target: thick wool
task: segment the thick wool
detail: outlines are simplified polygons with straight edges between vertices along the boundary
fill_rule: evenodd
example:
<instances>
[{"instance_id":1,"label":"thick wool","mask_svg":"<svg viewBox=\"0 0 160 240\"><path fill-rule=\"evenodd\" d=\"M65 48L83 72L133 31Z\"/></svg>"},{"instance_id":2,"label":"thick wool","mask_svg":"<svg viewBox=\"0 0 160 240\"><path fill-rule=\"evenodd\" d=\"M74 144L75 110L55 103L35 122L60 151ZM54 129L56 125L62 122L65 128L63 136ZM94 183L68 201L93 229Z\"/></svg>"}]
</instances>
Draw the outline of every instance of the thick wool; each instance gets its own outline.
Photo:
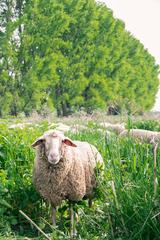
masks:
<instances>
[{"instance_id":1,"label":"thick wool","mask_svg":"<svg viewBox=\"0 0 160 240\"><path fill-rule=\"evenodd\" d=\"M160 132L146 130L140 129L131 129L129 130L123 130L125 131L121 132L120 137L129 136L133 137L134 138L138 139L143 142L153 143L155 142L159 142L160 140Z\"/></svg>"},{"instance_id":2,"label":"thick wool","mask_svg":"<svg viewBox=\"0 0 160 240\"><path fill-rule=\"evenodd\" d=\"M109 131L113 131L114 133L119 134L125 130L125 128L124 124L113 124L106 122L101 123L99 124L104 128L108 129Z\"/></svg>"},{"instance_id":3,"label":"thick wool","mask_svg":"<svg viewBox=\"0 0 160 240\"><path fill-rule=\"evenodd\" d=\"M92 145L86 142L74 141L77 147L73 147L63 144L62 151L62 155L60 160L58 164L54 165L50 164L47 160L45 154L45 149L43 144L38 146L37 145L37 149L33 173L33 181L35 185L38 192L48 201L55 207L60 204L63 200L67 199L71 201L78 201L83 199L84 197L91 198L93 193L93 189L97 186L96 185L94 170L96 166L97 162L103 164L103 160L100 154L96 148Z\"/></svg>"}]
</instances>

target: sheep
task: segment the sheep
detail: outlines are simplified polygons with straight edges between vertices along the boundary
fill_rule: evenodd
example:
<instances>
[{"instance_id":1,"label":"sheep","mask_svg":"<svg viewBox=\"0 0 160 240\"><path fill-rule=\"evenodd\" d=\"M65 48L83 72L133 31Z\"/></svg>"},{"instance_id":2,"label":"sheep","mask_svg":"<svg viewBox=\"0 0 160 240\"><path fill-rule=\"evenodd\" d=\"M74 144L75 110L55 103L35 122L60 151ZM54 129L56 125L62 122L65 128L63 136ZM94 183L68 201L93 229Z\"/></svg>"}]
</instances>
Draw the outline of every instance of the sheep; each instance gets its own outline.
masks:
<instances>
[{"instance_id":1,"label":"sheep","mask_svg":"<svg viewBox=\"0 0 160 240\"><path fill-rule=\"evenodd\" d=\"M71 127L67 125L60 122L59 122L57 126L56 125L56 130L64 132L66 132L70 131L70 129Z\"/></svg>"},{"instance_id":2,"label":"sheep","mask_svg":"<svg viewBox=\"0 0 160 240\"><path fill-rule=\"evenodd\" d=\"M134 138L138 139L143 142L153 143L156 142L160 141L160 132L156 132L142 129L131 129L129 130L125 130L121 132L119 136L121 137L126 136L130 136Z\"/></svg>"},{"instance_id":3,"label":"sheep","mask_svg":"<svg viewBox=\"0 0 160 240\"><path fill-rule=\"evenodd\" d=\"M102 127L112 131L116 133L116 134L120 134L121 132L125 130L125 128L124 124L113 124L105 122L101 123L100 122L100 126L102 126Z\"/></svg>"},{"instance_id":4,"label":"sheep","mask_svg":"<svg viewBox=\"0 0 160 240\"><path fill-rule=\"evenodd\" d=\"M73 203L81 200L88 197L90 205L93 197L93 191L96 186L96 182L95 175L94 171L97 165L103 165L103 159L101 155L95 147L87 142L75 141L74 142L70 139L64 136L62 132L55 130L51 130L46 132L33 143L32 147L36 148L36 156L33 169L33 182L37 190L43 198L47 200L51 204L53 208L52 216L52 220L54 225L56 224L56 207L60 205L63 200L68 200ZM75 230L73 226L73 211L72 204L70 208L71 214L71 220L72 237L75 233Z\"/></svg>"},{"instance_id":5,"label":"sheep","mask_svg":"<svg viewBox=\"0 0 160 240\"><path fill-rule=\"evenodd\" d=\"M74 124L71 128L70 130L71 132L76 134L80 132L81 131L87 131L88 129L88 127L84 125L76 124Z\"/></svg>"},{"instance_id":6,"label":"sheep","mask_svg":"<svg viewBox=\"0 0 160 240\"><path fill-rule=\"evenodd\" d=\"M23 129L28 126L32 124L29 122L25 122L27 123L21 123L13 124L9 126L9 129L15 129L16 128Z\"/></svg>"}]
</instances>

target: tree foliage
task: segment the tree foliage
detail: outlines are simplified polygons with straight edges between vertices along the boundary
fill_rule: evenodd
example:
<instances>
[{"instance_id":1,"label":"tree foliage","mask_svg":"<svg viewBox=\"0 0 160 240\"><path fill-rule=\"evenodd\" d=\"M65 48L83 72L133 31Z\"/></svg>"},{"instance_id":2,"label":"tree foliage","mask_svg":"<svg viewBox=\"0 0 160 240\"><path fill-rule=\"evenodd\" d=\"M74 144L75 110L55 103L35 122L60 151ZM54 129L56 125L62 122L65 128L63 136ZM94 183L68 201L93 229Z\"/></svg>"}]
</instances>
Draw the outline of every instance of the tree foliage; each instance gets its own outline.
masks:
<instances>
[{"instance_id":1,"label":"tree foliage","mask_svg":"<svg viewBox=\"0 0 160 240\"><path fill-rule=\"evenodd\" d=\"M97 3L93 0L47 0L49 1L41 0L2 0L0 4L1 17L0 20L1 25L0 40L1 49L0 53L1 57L0 66L0 102L1 106L0 113L1 116L8 114L16 115L20 112L24 112L29 115L33 110L40 112L47 108L57 110L58 115L67 115L82 108L91 113L95 109L106 109L114 104L119 111L125 109L129 111L143 111L149 109L153 106L156 92L158 87L158 67L155 63L155 59L151 56L141 43L125 30L125 27L123 22L114 18L112 12L105 5Z\"/></svg>"}]
</instances>

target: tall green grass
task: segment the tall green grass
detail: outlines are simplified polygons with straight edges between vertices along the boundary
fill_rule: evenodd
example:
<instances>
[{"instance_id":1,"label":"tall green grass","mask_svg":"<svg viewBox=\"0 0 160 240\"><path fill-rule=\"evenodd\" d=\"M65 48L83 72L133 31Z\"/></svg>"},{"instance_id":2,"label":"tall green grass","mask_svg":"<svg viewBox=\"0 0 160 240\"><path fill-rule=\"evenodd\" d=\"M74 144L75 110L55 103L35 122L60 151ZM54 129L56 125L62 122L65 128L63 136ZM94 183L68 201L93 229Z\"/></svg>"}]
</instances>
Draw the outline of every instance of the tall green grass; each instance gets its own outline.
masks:
<instances>
[{"instance_id":1,"label":"tall green grass","mask_svg":"<svg viewBox=\"0 0 160 240\"><path fill-rule=\"evenodd\" d=\"M157 120L144 120L142 121L136 121L132 123L132 128L142 129L154 131L160 131L160 122Z\"/></svg>"},{"instance_id":2,"label":"tall green grass","mask_svg":"<svg viewBox=\"0 0 160 240\"><path fill-rule=\"evenodd\" d=\"M19 214L19 209L22 209L35 219L36 215L40 214L42 201L36 192L32 184L32 168L34 156L34 153L30 146L33 141L37 136L41 135L46 128L48 124L44 123L36 128L34 126L22 129L9 129L6 124L1 124L0 129L1 129L0 136L0 196L0 231L3 233L12 232L12 230L17 230L20 234L25 232L26 226L26 222Z\"/></svg>"},{"instance_id":3,"label":"tall green grass","mask_svg":"<svg viewBox=\"0 0 160 240\"><path fill-rule=\"evenodd\" d=\"M88 208L87 201L83 201L75 206L75 209L78 213L79 219L77 225L78 234L77 239L95 240L104 239L108 240L111 239L119 240L132 239L140 240L159 239L160 233L159 221L160 215L159 186L157 196L154 195L153 155L152 146L145 144L141 144L128 138L119 138L117 137L105 138L105 132L99 132L94 124L89 124L89 129L75 134L69 133L70 138L80 140L87 141L95 145L99 150L103 156L105 163L104 173L98 177L98 187L95 193L95 199L92 209ZM58 212L58 228L53 230L51 226L50 207L42 199L35 190L32 184L32 169L35 153L30 147L32 142L46 130L50 127L45 122L36 126L30 126L23 129L8 129L7 124L1 124L0 141L0 234L2 237L12 236L16 236L16 239L24 239L25 236L41 239L38 235L37 230L32 227L19 213L20 208L22 210L47 233L49 233L53 239L69 239L68 234L69 223L67 209L67 203L63 203ZM158 150L158 165L157 170L158 182L160 177L159 162L160 158ZM63 217L61 222L61 214Z\"/></svg>"},{"instance_id":4,"label":"tall green grass","mask_svg":"<svg viewBox=\"0 0 160 240\"><path fill-rule=\"evenodd\" d=\"M105 172L103 181L100 184L99 199L95 207L96 213L88 218L93 220L91 229L91 223L86 220L80 228L85 228L84 235L82 235L84 239L88 239L91 237L97 239L159 239L160 233L160 229L158 225L158 218L154 217L159 211L159 188L156 200L154 196L153 163L153 150L151 146L146 144L141 144L129 138L119 139L117 137L109 139L105 141L103 137L92 130L89 135L85 133L78 138L83 139L95 144L102 153L105 160ZM158 168L158 179L159 177L159 166Z\"/></svg>"}]
</instances>

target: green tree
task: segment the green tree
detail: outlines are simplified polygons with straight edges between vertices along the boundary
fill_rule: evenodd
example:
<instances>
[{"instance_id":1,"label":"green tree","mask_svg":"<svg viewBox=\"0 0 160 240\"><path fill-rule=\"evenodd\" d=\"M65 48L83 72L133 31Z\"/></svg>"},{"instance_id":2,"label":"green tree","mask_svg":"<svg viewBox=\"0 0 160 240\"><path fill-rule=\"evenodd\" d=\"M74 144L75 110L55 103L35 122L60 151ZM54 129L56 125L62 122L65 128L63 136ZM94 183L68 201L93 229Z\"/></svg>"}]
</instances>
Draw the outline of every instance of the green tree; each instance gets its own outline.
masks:
<instances>
[{"instance_id":1,"label":"green tree","mask_svg":"<svg viewBox=\"0 0 160 240\"><path fill-rule=\"evenodd\" d=\"M33 110L40 112L45 108L56 109L58 115L67 115L80 109L83 108L89 113L96 109L106 109L111 105L115 105L119 111L144 111L150 109L153 105L158 86L158 67L155 63L155 59L151 56L141 43L125 30L125 26L123 22L114 18L111 10L104 5L96 2L95 0L64 0L60 1L56 0L30 0L26 1L22 0L16 0L8 1L3 0L2 9L5 17L0 20L3 26L6 31L1 31L1 41L4 50L2 56L0 78L0 89L1 93L0 102L7 98L3 106L4 110L1 109L1 114L6 113L16 114L22 111L29 115ZM4 89L7 82L7 91ZM9 1L10 6L6 5Z\"/></svg>"},{"instance_id":2,"label":"green tree","mask_svg":"<svg viewBox=\"0 0 160 240\"><path fill-rule=\"evenodd\" d=\"M0 9L1 13L0 24L1 28L0 29L0 60L1 58L0 65L0 102L1 106L0 113L1 116L8 114L17 115L21 110L23 103L23 99L20 94L21 78L20 64L19 60L20 38L21 29L20 20L20 16L16 14L19 12L18 8L18 4L20 4L19 0L15 1L13 0L7 1L9 0L3 0L0 4Z\"/></svg>"}]
</instances>

